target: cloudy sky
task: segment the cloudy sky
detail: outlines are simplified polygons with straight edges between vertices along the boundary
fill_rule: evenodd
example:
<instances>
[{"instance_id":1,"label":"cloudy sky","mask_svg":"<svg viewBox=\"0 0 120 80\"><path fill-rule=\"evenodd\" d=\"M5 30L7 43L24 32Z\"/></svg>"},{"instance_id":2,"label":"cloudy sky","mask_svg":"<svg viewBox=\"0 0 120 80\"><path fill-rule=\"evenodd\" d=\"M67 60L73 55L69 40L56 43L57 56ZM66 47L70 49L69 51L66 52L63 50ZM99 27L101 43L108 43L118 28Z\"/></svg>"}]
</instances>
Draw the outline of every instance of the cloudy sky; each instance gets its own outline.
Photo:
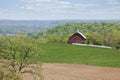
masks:
<instances>
[{"instance_id":1,"label":"cloudy sky","mask_svg":"<svg viewBox=\"0 0 120 80\"><path fill-rule=\"evenodd\" d=\"M120 19L120 0L0 0L0 19L7 19L24 20L50 20L67 19L79 19L83 20L88 19Z\"/></svg>"}]
</instances>

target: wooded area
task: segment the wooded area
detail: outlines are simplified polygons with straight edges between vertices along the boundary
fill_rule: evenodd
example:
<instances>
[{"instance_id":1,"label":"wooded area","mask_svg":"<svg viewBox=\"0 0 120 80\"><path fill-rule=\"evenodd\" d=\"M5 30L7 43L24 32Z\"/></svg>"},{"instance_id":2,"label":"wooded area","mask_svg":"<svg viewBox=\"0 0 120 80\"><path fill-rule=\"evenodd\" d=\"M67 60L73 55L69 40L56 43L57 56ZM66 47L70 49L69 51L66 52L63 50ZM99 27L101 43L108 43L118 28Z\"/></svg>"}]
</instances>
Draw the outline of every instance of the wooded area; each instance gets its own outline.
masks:
<instances>
[{"instance_id":1,"label":"wooded area","mask_svg":"<svg viewBox=\"0 0 120 80\"><path fill-rule=\"evenodd\" d=\"M79 29L80 31L81 32L87 37L86 44L102 45L109 46L120 46L120 23L118 22L84 22L80 23L70 23L62 24L56 27L51 28L45 31L38 33L32 33L28 35L36 39L41 40L41 42L45 42L60 43L67 43L69 37Z\"/></svg>"}]
</instances>

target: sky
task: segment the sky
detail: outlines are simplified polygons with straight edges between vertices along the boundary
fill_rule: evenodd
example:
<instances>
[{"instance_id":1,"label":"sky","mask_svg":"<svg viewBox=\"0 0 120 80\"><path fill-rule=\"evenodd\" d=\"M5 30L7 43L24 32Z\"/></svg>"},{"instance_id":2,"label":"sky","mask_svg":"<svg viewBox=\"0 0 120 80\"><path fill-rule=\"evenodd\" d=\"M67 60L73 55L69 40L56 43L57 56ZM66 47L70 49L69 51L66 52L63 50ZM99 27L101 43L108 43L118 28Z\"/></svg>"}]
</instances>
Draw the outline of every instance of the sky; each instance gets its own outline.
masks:
<instances>
[{"instance_id":1,"label":"sky","mask_svg":"<svg viewBox=\"0 0 120 80\"><path fill-rule=\"evenodd\" d=\"M120 19L120 0L0 0L0 19L24 20L53 20L70 19L88 20L95 19L100 19L107 20L116 19Z\"/></svg>"}]
</instances>

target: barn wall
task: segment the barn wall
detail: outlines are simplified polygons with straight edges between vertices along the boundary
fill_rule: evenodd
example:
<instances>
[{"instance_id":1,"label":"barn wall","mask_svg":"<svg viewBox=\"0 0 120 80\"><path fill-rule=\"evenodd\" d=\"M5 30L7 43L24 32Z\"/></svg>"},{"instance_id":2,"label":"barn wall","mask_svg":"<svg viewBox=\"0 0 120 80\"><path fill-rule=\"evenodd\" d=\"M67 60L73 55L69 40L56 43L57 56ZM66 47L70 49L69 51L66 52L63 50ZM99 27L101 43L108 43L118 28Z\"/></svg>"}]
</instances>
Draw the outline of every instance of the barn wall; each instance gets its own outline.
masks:
<instances>
[{"instance_id":1,"label":"barn wall","mask_svg":"<svg viewBox=\"0 0 120 80\"><path fill-rule=\"evenodd\" d=\"M69 39L68 43L72 44L73 43L84 43L84 39L85 40L82 36L78 34L73 34L75 35L72 35Z\"/></svg>"}]
</instances>

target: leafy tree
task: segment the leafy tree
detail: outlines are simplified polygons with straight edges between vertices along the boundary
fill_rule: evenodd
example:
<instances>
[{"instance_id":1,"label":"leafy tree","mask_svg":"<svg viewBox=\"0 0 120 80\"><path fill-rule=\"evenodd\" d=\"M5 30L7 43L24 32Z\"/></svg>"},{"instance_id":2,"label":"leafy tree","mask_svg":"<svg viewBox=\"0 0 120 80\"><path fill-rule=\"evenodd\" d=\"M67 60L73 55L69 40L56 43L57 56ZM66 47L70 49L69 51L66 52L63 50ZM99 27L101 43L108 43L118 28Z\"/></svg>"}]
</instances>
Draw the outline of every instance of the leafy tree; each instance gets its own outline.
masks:
<instances>
[{"instance_id":1,"label":"leafy tree","mask_svg":"<svg viewBox=\"0 0 120 80\"><path fill-rule=\"evenodd\" d=\"M34 61L35 63L34 59L41 55L43 52L44 51L40 48L39 47L37 44L35 39L27 37L27 36L22 35L19 35L15 36L4 36L0 37L0 59L4 59L2 60L1 60L0 64L3 64L1 65L6 67L6 69L10 67L10 70L7 71L11 72L10 76L13 76L15 74L30 73L34 75L38 74L36 75L38 75L40 79L42 79L41 75L41 71L38 71L41 69L35 70L36 68L36 66L31 66L31 61L32 63ZM17 79L12 79L11 77L11 80L19 80ZM41 64L40 63L39 68L41 68ZM8 80L10 80L9 78Z\"/></svg>"},{"instance_id":2,"label":"leafy tree","mask_svg":"<svg viewBox=\"0 0 120 80\"><path fill-rule=\"evenodd\" d=\"M114 30L111 30L111 31L107 33L107 35L106 39L109 45L111 46L115 46L120 45L119 43L120 41L120 31L116 30L112 29Z\"/></svg>"}]
</instances>

